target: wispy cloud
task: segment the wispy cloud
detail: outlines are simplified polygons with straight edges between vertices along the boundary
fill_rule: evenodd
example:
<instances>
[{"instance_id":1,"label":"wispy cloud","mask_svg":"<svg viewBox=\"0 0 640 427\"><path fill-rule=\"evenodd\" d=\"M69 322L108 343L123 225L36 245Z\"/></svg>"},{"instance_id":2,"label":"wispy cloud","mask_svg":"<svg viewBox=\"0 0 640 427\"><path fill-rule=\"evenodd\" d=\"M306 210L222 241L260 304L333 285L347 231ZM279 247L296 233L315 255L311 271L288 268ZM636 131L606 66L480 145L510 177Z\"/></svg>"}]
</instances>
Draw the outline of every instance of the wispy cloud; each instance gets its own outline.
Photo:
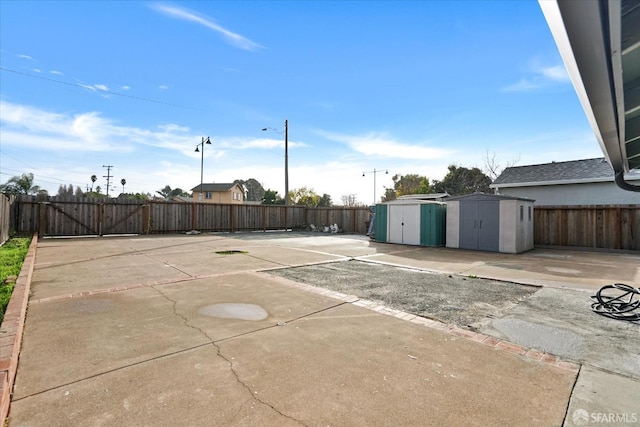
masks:
<instances>
[{"instance_id":1,"label":"wispy cloud","mask_svg":"<svg viewBox=\"0 0 640 427\"><path fill-rule=\"evenodd\" d=\"M18 54L17 57L21 59L29 60L33 61L34 59L34 58L28 55L22 54Z\"/></svg>"},{"instance_id":2,"label":"wispy cloud","mask_svg":"<svg viewBox=\"0 0 640 427\"><path fill-rule=\"evenodd\" d=\"M164 85L160 85L158 88L159 90L164 91L170 88L168 87L170 86Z\"/></svg>"},{"instance_id":3,"label":"wispy cloud","mask_svg":"<svg viewBox=\"0 0 640 427\"><path fill-rule=\"evenodd\" d=\"M506 86L500 90L504 92L522 92L531 91L544 88L556 84L563 84L571 82L569 76L563 65L556 65L554 66L534 66L526 73L527 75L523 77L517 82Z\"/></svg>"},{"instance_id":4,"label":"wispy cloud","mask_svg":"<svg viewBox=\"0 0 640 427\"><path fill-rule=\"evenodd\" d=\"M263 47L259 44L239 34L233 32L219 25L209 18L205 16L184 8L162 4L155 4L150 7L159 12L175 18L197 23L210 29L218 33L230 44L238 48L251 51L255 51Z\"/></svg>"},{"instance_id":5,"label":"wispy cloud","mask_svg":"<svg viewBox=\"0 0 640 427\"><path fill-rule=\"evenodd\" d=\"M319 133L326 138L336 142L340 142L349 146L357 152L367 156L379 156L388 158L407 159L417 159L428 160L446 157L453 151L430 147L428 143L406 143L397 141L382 133L370 133L366 135L346 135L320 131Z\"/></svg>"},{"instance_id":6,"label":"wispy cloud","mask_svg":"<svg viewBox=\"0 0 640 427\"><path fill-rule=\"evenodd\" d=\"M4 102L0 102L0 122L3 134L3 144L11 145L28 146L39 149L79 151L105 151L109 150L130 151L130 146L117 137L121 133L118 128L95 112L90 112L73 115L67 115L49 112L33 107Z\"/></svg>"},{"instance_id":7,"label":"wispy cloud","mask_svg":"<svg viewBox=\"0 0 640 427\"><path fill-rule=\"evenodd\" d=\"M233 138L235 139L224 140L224 144L237 149L272 149L279 148L284 149L284 143L283 139L260 138L252 139L243 139ZM307 144L293 141L288 141L288 148L294 148L307 147Z\"/></svg>"},{"instance_id":8,"label":"wispy cloud","mask_svg":"<svg viewBox=\"0 0 640 427\"><path fill-rule=\"evenodd\" d=\"M50 74L59 75L60 75L60 76L64 74L60 71L56 70L52 70L51 69Z\"/></svg>"}]
</instances>

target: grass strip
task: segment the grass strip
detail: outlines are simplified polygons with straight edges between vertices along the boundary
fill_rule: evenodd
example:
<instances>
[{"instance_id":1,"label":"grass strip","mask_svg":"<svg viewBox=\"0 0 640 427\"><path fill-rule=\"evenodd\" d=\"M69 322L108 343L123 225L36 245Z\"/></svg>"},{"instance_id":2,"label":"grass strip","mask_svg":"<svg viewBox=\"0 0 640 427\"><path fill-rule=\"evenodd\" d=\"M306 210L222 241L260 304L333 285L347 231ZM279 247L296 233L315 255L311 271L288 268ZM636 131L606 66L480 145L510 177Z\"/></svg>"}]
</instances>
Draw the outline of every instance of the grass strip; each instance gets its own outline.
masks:
<instances>
[{"instance_id":1,"label":"grass strip","mask_svg":"<svg viewBox=\"0 0 640 427\"><path fill-rule=\"evenodd\" d=\"M20 272L31 242L31 237L12 237L4 245L0 246L0 322L2 322L6 308L10 300L15 284L15 280Z\"/></svg>"}]
</instances>

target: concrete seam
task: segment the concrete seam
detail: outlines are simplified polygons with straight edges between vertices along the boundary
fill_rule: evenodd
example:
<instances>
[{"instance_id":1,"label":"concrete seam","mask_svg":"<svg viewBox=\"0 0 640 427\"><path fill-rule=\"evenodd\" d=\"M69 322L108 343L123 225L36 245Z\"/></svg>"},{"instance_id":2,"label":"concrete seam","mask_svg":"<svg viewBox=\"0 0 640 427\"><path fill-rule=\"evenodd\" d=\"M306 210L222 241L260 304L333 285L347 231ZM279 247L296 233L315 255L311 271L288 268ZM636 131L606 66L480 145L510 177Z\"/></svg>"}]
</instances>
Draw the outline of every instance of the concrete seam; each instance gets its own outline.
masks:
<instances>
[{"instance_id":1,"label":"concrete seam","mask_svg":"<svg viewBox=\"0 0 640 427\"><path fill-rule=\"evenodd\" d=\"M578 371L570 391L565 411L565 417L564 415L562 426L567 425L567 420L570 404L571 406L571 400L579 378L581 372L582 366L578 366Z\"/></svg>"},{"instance_id":2,"label":"concrete seam","mask_svg":"<svg viewBox=\"0 0 640 427\"><path fill-rule=\"evenodd\" d=\"M158 293L167 300L172 303L173 314L181 319L185 326L186 326L197 331L205 337L216 350L217 356L227 362L232 373L237 383L241 386L248 392L252 399L261 404L268 407L281 416L296 422L306 427L306 424L299 420L285 414L269 403L262 400L252 392L251 388L246 383L242 381L239 375L235 369L232 361L223 354L219 344L204 331L200 328L194 325L190 324L189 319L181 314L177 310L177 301L171 298L161 290L151 286Z\"/></svg>"}]
</instances>

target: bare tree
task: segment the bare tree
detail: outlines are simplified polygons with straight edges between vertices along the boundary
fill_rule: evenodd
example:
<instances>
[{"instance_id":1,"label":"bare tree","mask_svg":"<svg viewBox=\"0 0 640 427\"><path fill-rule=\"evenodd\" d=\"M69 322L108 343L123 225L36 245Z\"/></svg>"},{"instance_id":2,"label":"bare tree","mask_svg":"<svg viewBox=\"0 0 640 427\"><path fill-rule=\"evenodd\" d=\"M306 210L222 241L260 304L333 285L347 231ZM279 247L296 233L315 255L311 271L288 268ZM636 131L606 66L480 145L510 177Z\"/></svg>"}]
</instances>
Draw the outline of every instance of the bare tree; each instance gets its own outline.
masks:
<instances>
[{"instance_id":1,"label":"bare tree","mask_svg":"<svg viewBox=\"0 0 640 427\"><path fill-rule=\"evenodd\" d=\"M487 150L485 154L484 161L484 171L491 179L493 182L501 174L503 170L509 167L515 166L520 160L520 156L516 159L506 162L503 167L500 163L496 158L495 152L491 153Z\"/></svg>"},{"instance_id":2,"label":"bare tree","mask_svg":"<svg viewBox=\"0 0 640 427\"><path fill-rule=\"evenodd\" d=\"M358 202L357 197L355 194L345 194L341 196L342 205L346 207L354 207L362 205L360 204L362 203Z\"/></svg>"}]
</instances>

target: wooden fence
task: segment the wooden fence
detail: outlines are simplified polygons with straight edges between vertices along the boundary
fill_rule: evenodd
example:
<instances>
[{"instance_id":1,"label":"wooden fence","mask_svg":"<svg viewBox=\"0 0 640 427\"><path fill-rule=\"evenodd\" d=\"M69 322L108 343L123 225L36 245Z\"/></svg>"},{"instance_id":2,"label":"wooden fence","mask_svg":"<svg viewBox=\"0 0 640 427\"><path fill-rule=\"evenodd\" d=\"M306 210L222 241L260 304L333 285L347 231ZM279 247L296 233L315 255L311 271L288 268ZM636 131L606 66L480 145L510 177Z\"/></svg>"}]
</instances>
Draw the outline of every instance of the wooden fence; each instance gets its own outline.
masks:
<instances>
[{"instance_id":1,"label":"wooden fence","mask_svg":"<svg viewBox=\"0 0 640 427\"><path fill-rule=\"evenodd\" d=\"M10 226L10 215L11 207L16 196L0 194L0 245L4 244L8 240L9 236Z\"/></svg>"},{"instance_id":2,"label":"wooden fence","mask_svg":"<svg viewBox=\"0 0 640 427\"><path fill-rule=\"evenodd\" d=\"M113 199L75 198L66 200L53 197L38 201L35 197L18 196L11 213L11 226L17 232L23 233L38 231L41 236L69 236L127 234L180 233L195 230L203 232L224 231L259 231L293 229L302 229L311 223L319 227L336 223L344 232L366 234L366 223L369 219L369 211L367 207L351 208L338 207L318 208L295 206L189 203L157 201L137 201Z\"/></svg>"},{"instance_id":3,"label":"wooden fence","mask_svg":"<svg viewBox=\"0 0 640 427\"><path fill-rule=\"evenodd\" d=\"M8 233L8 227L19 233L32 233L37 230L41 236L66 236L128 234L179 233L195 230L204 232L221 231L264 231L302 228L310 223L318 226L336 224L347 233L367 234L365 223L370 219L368 207L348 208L341 207L317 208L293 206L184 203L157 201L136 201L113 199L77 198L63 200L55 197L39 200L32 196L17 196L11 207L0 205L0 209L8 209L10 213L9 227L0 226L2 233ZM536 206L534 210L534 244L539 245L611 249L640 250L640 205L621 205L617 206ZM8 216L1 210L3 220Z\"/></svg>"},{"instance_id":4,"label":"wooden fence","mask_svg":"<svg viewBox=\"0 0 640 427\"><path fill-rule=\"evenodd\" d=\"M640 250L640 205L617 205L613 206L536 206L534 210L534 245L570 246L592 248L635 250Z\"/></svg>"}]
</instances>

